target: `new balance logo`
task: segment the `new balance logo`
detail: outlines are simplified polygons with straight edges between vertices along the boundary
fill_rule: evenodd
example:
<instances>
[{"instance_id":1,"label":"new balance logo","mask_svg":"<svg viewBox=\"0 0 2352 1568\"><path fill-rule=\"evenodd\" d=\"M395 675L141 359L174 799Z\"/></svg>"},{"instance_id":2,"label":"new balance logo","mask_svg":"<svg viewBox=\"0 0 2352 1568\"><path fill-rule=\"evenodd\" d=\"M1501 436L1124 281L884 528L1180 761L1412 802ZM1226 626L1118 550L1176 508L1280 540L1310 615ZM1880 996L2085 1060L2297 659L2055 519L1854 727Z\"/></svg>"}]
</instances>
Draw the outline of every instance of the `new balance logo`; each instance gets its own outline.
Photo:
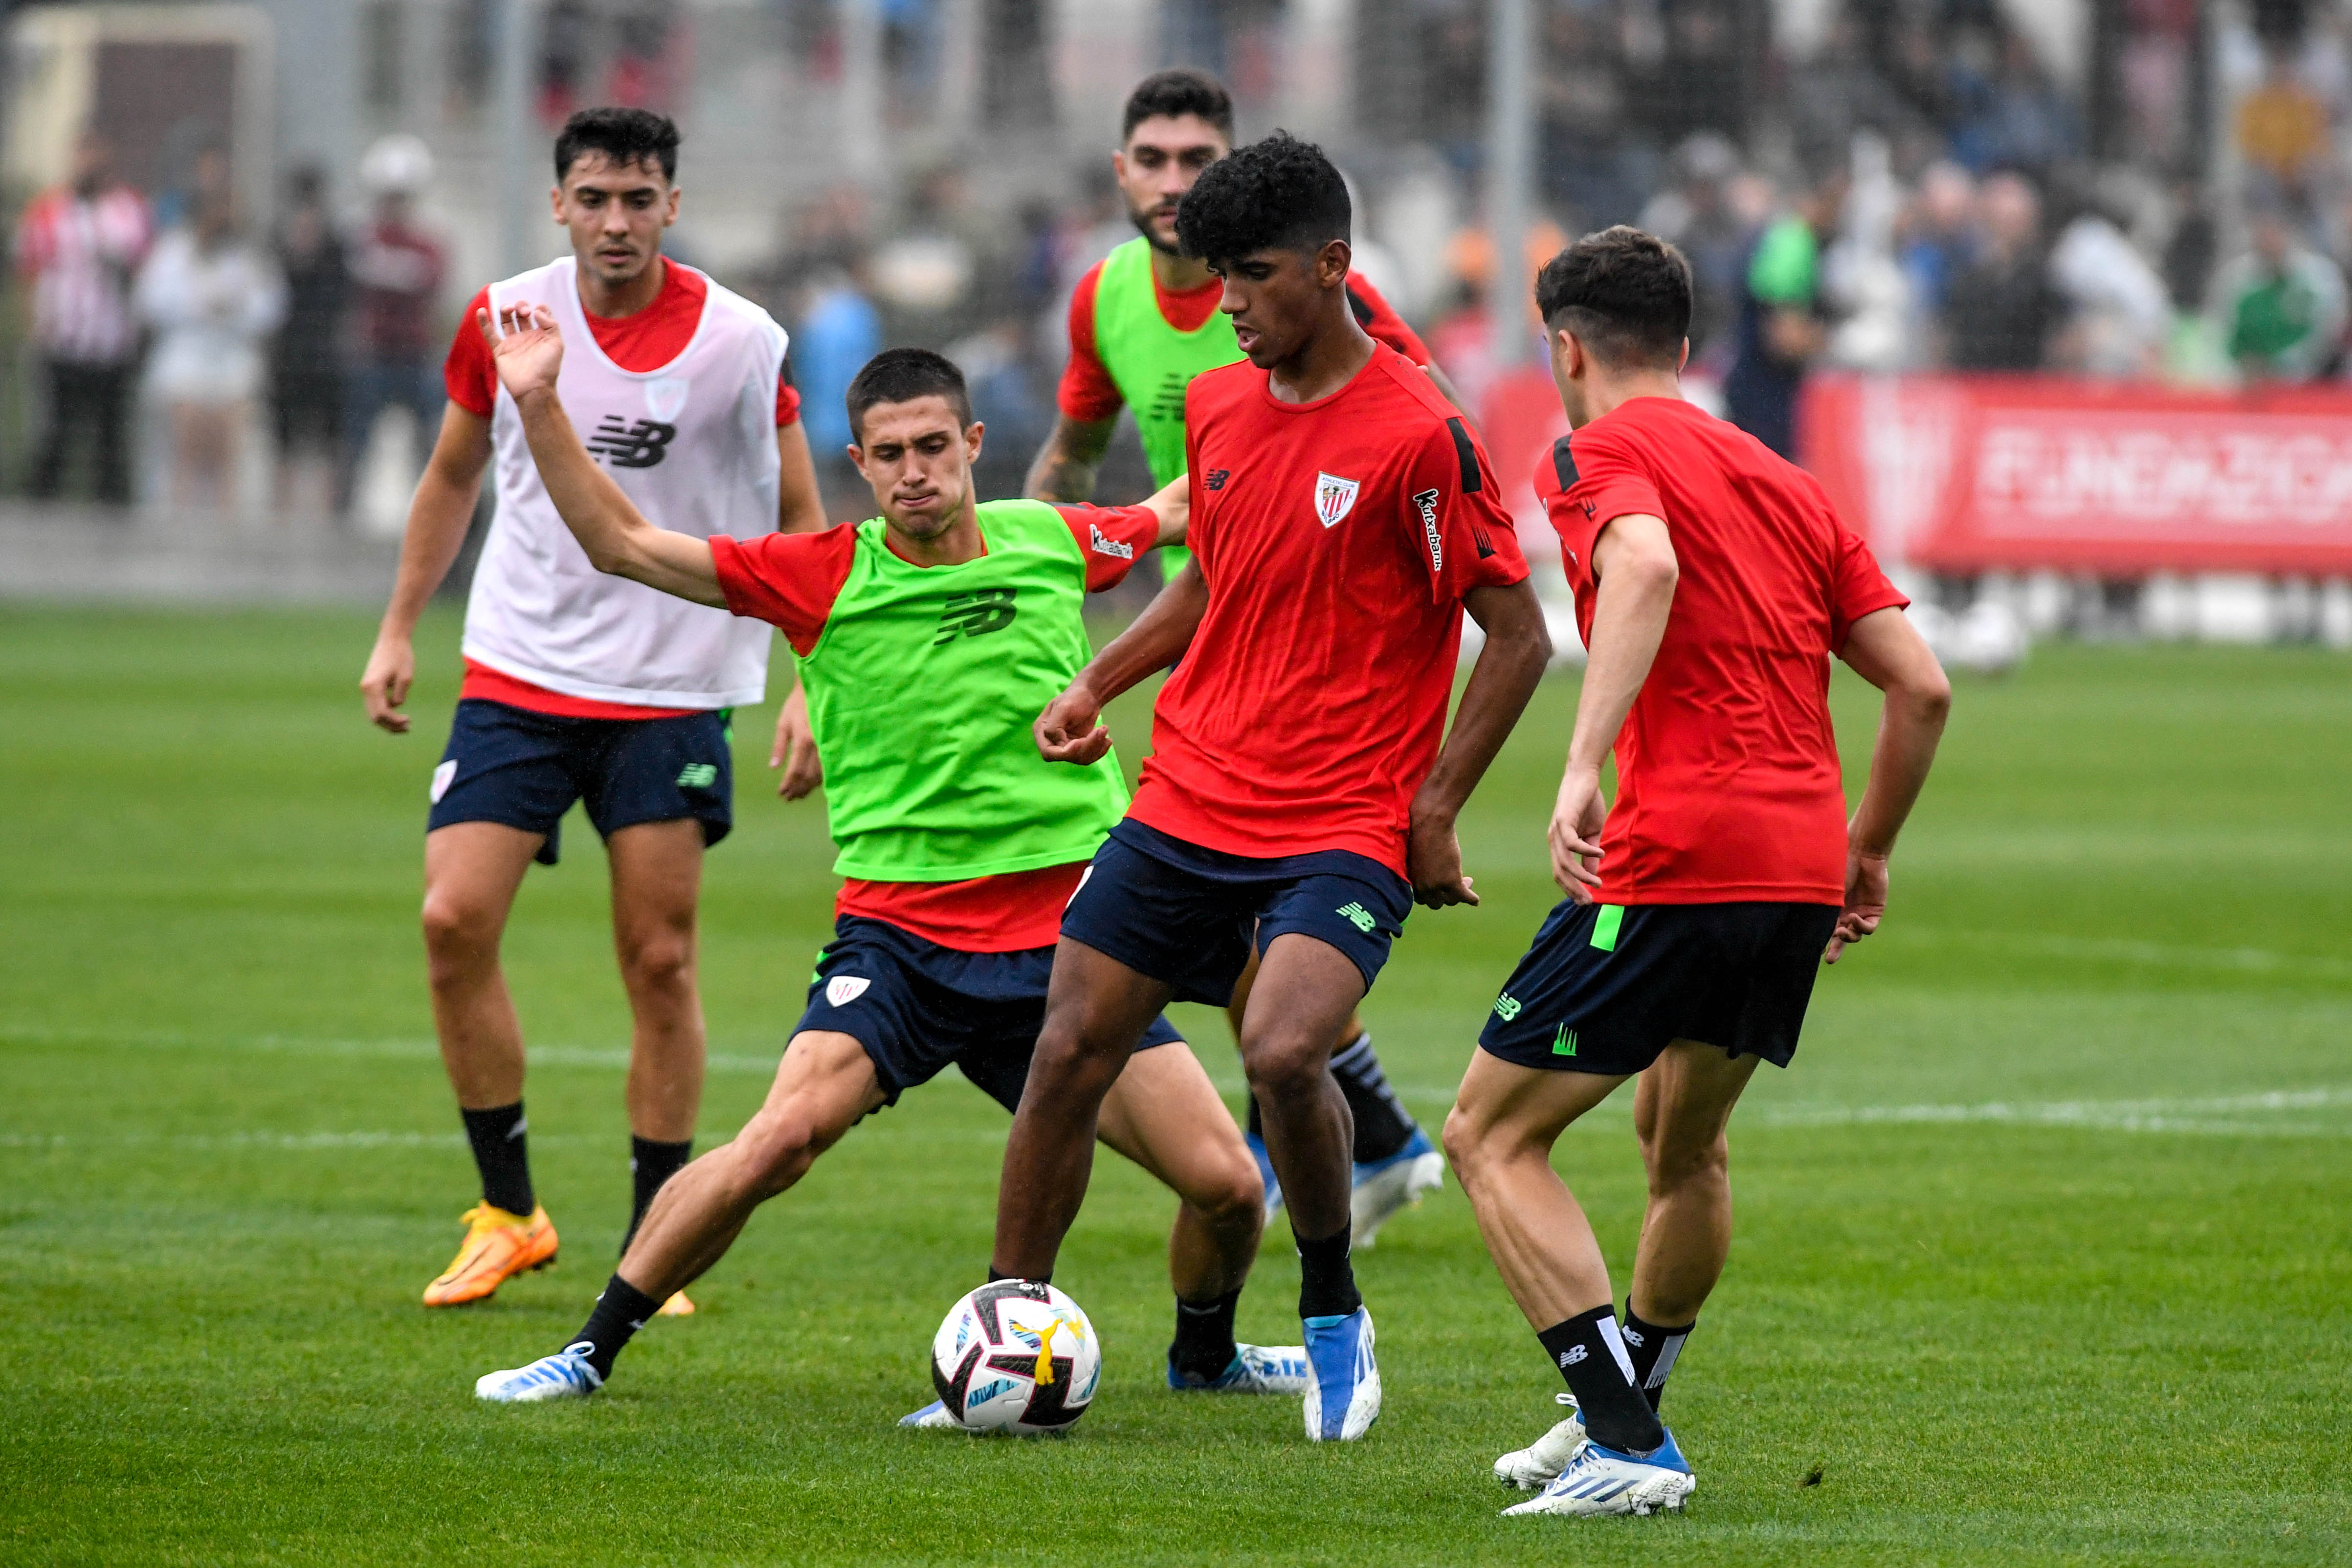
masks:
<instances>
[{"instance_id":1,"label":"new balance logo","mask_svg":"<svg viewBox=\"0 0 2352 1568\"><path fill-rule=\"evenodd\" d=\"M1134 558L1135 547L1130 543L1112 539L1104 534L1097 525L1089 524L1091 548L1095 552L1118 559L1130 560Z\"/></svg>"},{"instance_id":2,"label":"new balance logo","mask_svg":"<svg viewBox=\"0 0 2352 1568\"><path fill-rule=\"evenodd\" d=\"M943 646L960 637L975 637L999 632L1011 625L1015 618L1014 589L998 588L950 596L941 617L939 632L931 646Z\"/></svg>"},{"instance_id":3,"label":"new balance logo","mask_svg":"<svg viewBox=\"0 0 2352 1568\"><path fill-rule=\"evenodd\" d=\"M1646 1337L1638 1331L1629 1326L1620 1326L1621 1336L1629 1343L1636 1347L1641 1347L1646 1344Z\"/></svg>"},{"instance_id":4,"label":"new balance logo","mask_svg":"<svg viewBox=\"0 0 2352 1568\"><path fill-rule=\"evenodd\" d=\"M1230 477L1230 470L1223 468L1208 470L1203 478L1203 488L1211 492L1220 492L1224 488Z\"/></svg>"},{"instance_id":5,"label":"new balance logo","mask_svg":"<svg viewBox=\"0 0 2352 1568\"><path fill-rule=\"evenodd\" d=\"M1585 1346L1580 1344L1570 1347L1559 1356L1559 1365L1563 1368L1580 1364L1588 1358L1588 1352Z\"/></svg>"},{"instance_id":6,"label":"new balance logo","mask_svg":"<svg viewBox=\"0 0 2352 1568\"><path fill-rule=\"evenodd\" d=\"M663 462L667 447L677 434L677 425L641 419L631 424L613 413L604 417L585 445L590 453L607 458L613 466L625 468L649 468Z\"/></svg>"},{"instance_id":7,"label":"new balance logo","mask_svg":"<svg viewBox=\"0 0 2352 1568\"><path fill-rule=\"evenodd\" d=\"M708 763L692 763L683 768L676 781L679 788L699 789L711 788L717 780L718 771L716 765Z\"/></svg>"},{"instance_id":8,"label":"new balance logo","mask_svg":"<svg viewBox=\"0 0 2352 1568\"><path fill-rule=\"evenodd\" d=\"M1334 911L1340 916L1348 920L1361 932L1369 934L1376 927L1376 918L1359 903L1352 902Z\"/></svg>"},{"instance_id":9,"label":"new balance logo","mask_svg":"<svg viewBox=\"0 0 2352 1568\"><path fill-rule=\"evenodd\" d=\"M1578 1033L1563 1023L1559 1028L1552 1048L1552 1054L1573 1057L1578 1053Z\"/></svg>"},{"instance_id":10,"label":"new balance logo","mask_svg":"<svg viewBox=\"0 0 2352 1568\"><path fill-rule=\"evenodd\" d=\"M1493 1009L1496 1015L1507 1022L1515 1020L1523 1009L1523 1003L1506 993L1498 996Z\"/></svg>"}]
</instances>

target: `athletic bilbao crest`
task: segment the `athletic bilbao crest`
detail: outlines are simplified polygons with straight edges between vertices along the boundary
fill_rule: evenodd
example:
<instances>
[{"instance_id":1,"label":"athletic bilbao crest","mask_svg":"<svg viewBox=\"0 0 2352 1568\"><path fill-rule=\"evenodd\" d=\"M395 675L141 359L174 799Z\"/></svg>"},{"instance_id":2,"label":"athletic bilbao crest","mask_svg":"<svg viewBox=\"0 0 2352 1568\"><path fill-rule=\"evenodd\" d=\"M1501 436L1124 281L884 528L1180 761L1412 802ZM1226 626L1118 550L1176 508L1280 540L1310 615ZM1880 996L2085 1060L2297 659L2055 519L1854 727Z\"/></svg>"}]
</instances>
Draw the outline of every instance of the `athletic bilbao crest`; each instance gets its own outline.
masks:
<instances>
[{"instance_id":1,"label":"athletic bilbao crest","mask_svg":"<svg viewBox=\"0 0 2352 1568\"><path fill-rule=\"evenodd\" d=\"M871 981L865 977L837 975L827 981L824 993L829 1005L835 1008L845 1007L866 992Z\"/></svg>"},{"instance_id":2,"label":"athletic bilbao crest","mask_svg":"<svg viewBox=\"0 0 2352 1568\"><path fill-rule=\"evenodd\" d=\"M687 380L672 377L660 377L646 382L644 388L647 410L653 421L663 423L674 423L685 406L690 384Z\"/></svg>"},{"instance_id":3,"label":"athletic bilbao crest","mask_svg":"<svg viewBox=\"0 0 2352 1568\"><path fill-rule=\"evenodd\" d=\"M1318 472L1317 476L1316 508L1322 525L1328 528L1342 521L1351 511L1359 492L1359 481Z\"/></svg>"}]
</instances>

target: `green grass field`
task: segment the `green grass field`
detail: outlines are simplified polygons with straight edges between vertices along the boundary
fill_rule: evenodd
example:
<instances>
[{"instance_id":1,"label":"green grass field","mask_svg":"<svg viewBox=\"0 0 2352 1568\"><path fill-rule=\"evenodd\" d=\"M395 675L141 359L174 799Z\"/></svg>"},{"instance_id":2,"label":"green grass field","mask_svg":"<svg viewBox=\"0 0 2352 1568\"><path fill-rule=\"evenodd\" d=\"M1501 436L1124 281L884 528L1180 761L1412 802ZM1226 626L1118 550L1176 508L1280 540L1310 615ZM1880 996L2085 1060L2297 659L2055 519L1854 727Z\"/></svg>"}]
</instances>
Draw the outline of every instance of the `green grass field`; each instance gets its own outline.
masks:
<instances>
[{"instance_id":1,"label":"green grass field","mask_svg":"<svg viewBox=\"0 0 2352 1568\"><path fill-rule=\"evenodd\" d=\"M415 735L395 741L366 728L353 690L371 622L354 614L143 615L5 610L0 630L0 1264L11 1286L0 1322L0 1563L2337 1563L2352 1559L2352 661L2310 653L2048 649L2009 682L1963 684L1940 769L1898 857L1889 928L1824 977L1795 1068L1760 1078L1733 1132L1741 1227L1726 1282L1677 1371L1667 1412L1701 1479L1686 1516L1605 1521L1502 1521L1489 1462L1549 1424L1557 1380L1507 1299L1453 1187L1392 1225L1360 1268L1380 1322L1387 1409L1364 1443L1310 1448L1292 1403L1179 1400L1158 1385L1169 1314L1161 1253L1171 1200L1108 1157L1059 1273L1109 1346L1104 1392L1070 1441L994 1444L891 1426L925 1398L929 1335L985 1264L1003 1117L953 1074L859 1128L696 1290L702 1314L644 1333L604 1396L562 1408L479 1408L470 1380L559 1344L608 1273L625 1212L625 1011L611 961L600 852L575 816L562 868L531 875L507 949L534 1061L529 1099L539 1186L566 1239L561 1265L467 1311L428 1314L415 1299L454 1247L473 1177L432 1042L415 919L425 787L456 689L455 619L427 623ZM1550 900L1539 840L1576 691L1549 682L1465 823L1483 909L1417 914L1367 1009L1383 1057L1423 1120L1440 1119L1493 994ZM742 717L738 832L709 860L703 973L713 1058L702 1139L723 1140L760 1101L830 915L823 815L762 788L766 710ZM1639 1179L1623 1095L1560 1145L1623 1279L1638 1218ZM1296 1266L1280 1227L1241 1311L1244 1337L1290 1338ZM1187 1010L1202 1058L1237 1101L1240 1077L1219 1019ZM1867 754L1870 694L1842 674L1837 703L1852 768ZM1131 760L1146 733L1133 701L1113 717Z\"/></svg>"}]
</instances>

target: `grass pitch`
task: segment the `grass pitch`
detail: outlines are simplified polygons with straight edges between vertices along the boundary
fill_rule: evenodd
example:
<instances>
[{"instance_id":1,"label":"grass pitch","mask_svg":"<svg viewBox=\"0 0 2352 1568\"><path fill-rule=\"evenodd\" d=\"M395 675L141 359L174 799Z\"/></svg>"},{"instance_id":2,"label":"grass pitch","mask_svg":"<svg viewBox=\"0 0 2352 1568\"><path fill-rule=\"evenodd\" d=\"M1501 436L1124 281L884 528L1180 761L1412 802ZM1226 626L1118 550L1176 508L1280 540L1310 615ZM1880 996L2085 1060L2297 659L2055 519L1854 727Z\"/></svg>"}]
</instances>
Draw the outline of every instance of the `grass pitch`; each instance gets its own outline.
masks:
<instances>
[{"instance_id":1,"label":"grass pitch","mask_svg":"<svg viewBox=\"0 0 2352 1568\"><path fill-rule=\"evenodd\" d=\"M1741 1225L1727 1278L1677 1372L1666 1411L1701 1479L1685 1518L1503 1521L1488 1463L1549 1425L1557 1382L1503 1292L1453 1187L1389 1228L1360 1270L1378 1319L1388 1407L1367 1442L1310 1448L1293 1404L1174 1398L1160 1386L1168 1198L1108 1155L1057 1276L1087 1306L1109 1346L1104 1392L1070 1441L1022 1445L893 1428L928 1394L922 1355L937 1320L984 1267L1003 1117L953 1074L860 1127L695 1291L702 1313L641 1334L604 1395L565 1408L479 1408L471 1378L559 1344L609 1271L626 1204L623 1002L611 962L600 850L575 816L562 868L530 877L507 947L534 1063L528 1092L539 1186L564 1237L562 1264L471 1310L428 1314L415 1299L454 1247L472 1175L432 1043L415 918L425 792L456 688L455 619L429 621L410 737L371 732L352 691L371 628L358 616L3 612L0 626L0 1262L12 1287L0 1322L0 1563L761 1562L2341 1563L2351 1559L2352 1128L2352 664L2313 653L2051 649L2007 683L1963 685L1940 768L1898 856L1890 926L1823 979L1795 1068L1760 1077L1733 1134ZM1417 915L1367 1009L1383 1058L1424 1121L1441 1118L1486 1008L1551 898L1539 842L1576 686L1549 682L1465 823L1483 909ZM725 1138L760 1100L830 919L822 814L765 796L767 710L741 717L739 830L709 860L703 973L714 1052L702 1141ZM1639 1208L1623 1094L1560 1147L1623 1278ZM1244 1338L1291 1339L1296 1267L1279 1226L1241 1312ZM1220 1082L1239 1089L1221 1021L1192 1009L1181 1019ZM1870 740L1870 694L1841 674L1837 707L1854 771ZM1113 719L1130 761L1146 736L1133 699Z\"/></svg>"}]
</instances>

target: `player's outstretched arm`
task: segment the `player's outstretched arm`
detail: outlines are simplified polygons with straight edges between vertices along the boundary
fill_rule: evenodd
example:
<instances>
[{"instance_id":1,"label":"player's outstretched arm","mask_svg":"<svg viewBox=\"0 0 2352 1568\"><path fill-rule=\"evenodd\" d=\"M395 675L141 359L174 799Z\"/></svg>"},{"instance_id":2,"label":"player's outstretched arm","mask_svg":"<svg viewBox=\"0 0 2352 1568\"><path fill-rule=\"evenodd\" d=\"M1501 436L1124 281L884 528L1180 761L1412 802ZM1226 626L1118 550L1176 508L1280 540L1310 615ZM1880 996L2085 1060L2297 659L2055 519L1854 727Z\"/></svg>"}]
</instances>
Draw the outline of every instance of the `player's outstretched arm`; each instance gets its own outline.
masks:
<instances>
[{"instance_id":1,"label":"player's outstretched arm","mask_svg":"<svg viewBox=\"0 0 2352 1568\"><path fill-rule=\"evenodd\" d=\"M1598 582L1587 664L1565 770L1548 834L1555 881L1573 900L1589 904L1601 879L1594 868L1607 808L1601 796L1600 771L1652 666L1670 613L1680 568L1664 519L1640 513L1610 519L1591 548L1591 565Z\"/></svg>"},{"instance_id":2,"label":"player's outstretched arm","mask_svg":"<svg viewBox=\"0 0 2352 1568\"><path fill-rule=\"evenodd\" d=\"M1181 475L1141 504L1160 519L1160 530L1153 548L1163 549L1184 544L1187 537L1190 494L1189 475Z\"/></svg>"},{"instance_id":3,"label":"player's outstretched arm","mask_svg":"<svg viewBox=\"0 0 2352 1568\"><path fill-rule=\"evenodd\" d=\"M1888 887L1887 862L1895 842L1927 779L1949 710L1952 691L1938 661L1899 608L1885 608L1855 621L1840 656L1884 694L1882 716L1867 785L1849 826L1849 852L1844 904L1823 957L1833 964L1844 946L1875 932L1884 915Z\"/></svg>"},{"instance_id":4,"label":"player's outstretched arm","mask_svg":"<svg viewBox=\"0 0 2352 1568\"><path fill-rule=\"evenodd\" d=\"M552 313L536 305L500 310L503 335L494 329L488 310L476 313L501 382L516 403L536 466L552 504L598 570L625 577L694 602L724 607L709 541L655 528L587 453L555 393L563 347Z\"/></svg>"},{"instance_id":5,"label":"player's outstretched arm","mask_svg":"<svg viewBox=\"0 0 2352 1568\"><path fill-rule=\"evenodd\" d=\"M1205 613L1209 596L1197 560L1187 563L1125 632L1103 648L1041 716L1033 727L1040 752L1047 760L1087 764L1099 760L1111 747L1110 732L1098 722L1101 707L1150 674L1172 665L1188 647Z\"/></svg>"},{"instance_id":6,"label":"player's outstretched arm","mask_svg":"<svg viewBox=\"0 0 2352 1568\"><path fill-rule=\"evenodd\" d=\"M1528 580L1507 586L1482 585L1467 591L1463 605L1486 636L1437 760L1415 797L1409 814L1408 868L1416 901L1432 908L1479 902L1469 877L1464 874L1455 827L1457 816L1518 719L1539 682L1553 652L1541 605Z\"/></svg>"},{"instance_id":7,"label":"player's outstretched arm","mask_svg":"<svg viewBox=\"0 0 2352 1568\"><path fill-rule=\"evenodd\" d=\"M1055 425L1034 460L1024 482L1024 495L1029 498L1065 504L1084 504L1092 501L1097 472L1116 426L1116 419L1090 422L1077 421L1057 412Z\"/></svg>"}]
</instances>

